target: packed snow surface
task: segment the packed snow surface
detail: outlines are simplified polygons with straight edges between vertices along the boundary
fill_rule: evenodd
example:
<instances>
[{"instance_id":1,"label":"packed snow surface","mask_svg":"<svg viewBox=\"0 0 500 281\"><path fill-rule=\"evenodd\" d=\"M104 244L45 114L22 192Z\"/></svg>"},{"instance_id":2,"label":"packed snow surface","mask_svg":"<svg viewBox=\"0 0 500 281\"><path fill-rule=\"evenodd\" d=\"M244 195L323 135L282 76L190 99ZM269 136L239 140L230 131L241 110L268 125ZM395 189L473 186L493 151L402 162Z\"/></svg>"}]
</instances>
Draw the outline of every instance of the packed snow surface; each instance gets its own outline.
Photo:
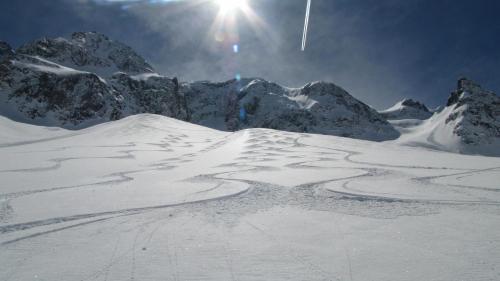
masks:
<instances>
[{"instance_id":1,"label":"packed snow surface","mask_svg":"<svg viewBox=\"0 0 500 281\"><path fill-rule=\"evenodd\" d=\"M31 126L0 117L0 281L43 280L283 280L500 280L500 158L454 154L400 145L395 142L380 143L330 136L304 134L262 129L248 129L233 133L218 131L156 115L139 115L77 131Z\"/></svg>"}]
</instances>

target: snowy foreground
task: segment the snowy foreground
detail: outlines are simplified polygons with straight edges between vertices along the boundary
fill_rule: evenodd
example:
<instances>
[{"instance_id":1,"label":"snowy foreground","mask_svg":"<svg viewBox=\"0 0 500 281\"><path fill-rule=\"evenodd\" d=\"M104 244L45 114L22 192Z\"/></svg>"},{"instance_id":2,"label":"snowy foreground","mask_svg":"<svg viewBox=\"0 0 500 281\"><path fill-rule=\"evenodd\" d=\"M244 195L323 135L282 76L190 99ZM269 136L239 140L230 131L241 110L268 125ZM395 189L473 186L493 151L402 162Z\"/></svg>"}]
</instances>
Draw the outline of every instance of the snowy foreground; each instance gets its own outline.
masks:
<instances>
[{"instance_id":1,"label":"snowy foreground","mask_svg":"<svg viewBox=\"0 0 500 281\"><path fill-rule=\"evenodd\" d=\"M140 115L78 131L29 126L0 118L0 281L23 280L69 281L74 280L340 280L500 280L500 158L461 155L399 145L395 142L378 143L330 136L300 134L261 129L253 129L232 133L221 132L156 115Z\"/></svg>"}]
</instances>

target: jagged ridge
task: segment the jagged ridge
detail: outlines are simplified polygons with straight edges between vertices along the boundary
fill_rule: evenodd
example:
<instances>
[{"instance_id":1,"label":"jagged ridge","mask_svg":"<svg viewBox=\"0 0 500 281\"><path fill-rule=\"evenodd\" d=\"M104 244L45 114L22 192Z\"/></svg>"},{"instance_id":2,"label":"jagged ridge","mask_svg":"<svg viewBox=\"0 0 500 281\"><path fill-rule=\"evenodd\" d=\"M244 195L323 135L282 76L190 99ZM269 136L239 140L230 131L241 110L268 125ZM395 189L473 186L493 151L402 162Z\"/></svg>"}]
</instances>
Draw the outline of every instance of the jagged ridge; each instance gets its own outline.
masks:
<instances>
[{"instance_id":1,"label":"jagged ridge","mask_svg":"<svg viewBox=\"0 0 500 281\"><path fill-rule=\"evenodd\" d=\"M404 99L393 106L385 110L380 112L386 119L391 120L414 119L424 120L429 118L433 113L424 104L419 102L412 99Z\"/></svg>"},{"instance_id":2,"label":"jagged ridge","mask_svg":"<svg viewBox=\"0 0 500 281\"><path fill-rule=\"evenodd\" d=\"M71 38L41 39L24 45L14 52L7 44L0 45L2 60L0 64L0 95L1 113L15 119L26 122L70 128L78 128L139 113L155 113L225 130L234 130L253 127L261 127L302 132L320 133L374 140L395 139L399 134L382 116L368 106L349 95L346 91L331 83L315 82L298 89L291 89L260 79L231 80L223 83L200 82L180 84L176 78L169 78L156 74L151 66L128 46L93 32L76 32Z\"/></svg>"},{"instance_id":3,"label":"jagged ridge","mask_svg":"<svg viewBox=\"0 0 500 281\"><path fill-rule=\"evenodd\" d=\"M372 108L354 98L341 88L332 83L320 82L310 83L301 88L291 89L260 79L242 79L241 81L233 80L222 83L199 82L185 85L184 91L189 101L193 122L208 126L231 130L258 127L300 132L318 133L372 140L384 140L397 138L398 134L386 120Z\"/></svg>"},{"instance_id":4,"label":"jagged ridge","mask_svg":"<svg viewBox=\"0 0 500 281\"><path fill-rule=\"evenodd\" d=\"M446 105L454 110L450 113L445 122L453 126L453 131L465 144L477 146L483 144L492 144L499 141L500 135L500 99L495 93L485 90L478 84L473 81L466 78L462 78L458 80L457 90L453 91Z\"/></svg>"},{"instance_id":5,"label":"jagged ridge","mask_svg":"<svg viewBox=\"0 0 500 281\"><path fill-rule=\"evenodd\" d=\"M405 128L407 132L397 141L404 144L424 146L447 151L468 154L479 154L491 156L500 156L500 98L495 94L489 91L483 90L477 83L465 78L463 78L458 81L457 89L451 93L446 107L434 113L432 117L420 123L414 128Z\"/></svg>"}]
</instances>

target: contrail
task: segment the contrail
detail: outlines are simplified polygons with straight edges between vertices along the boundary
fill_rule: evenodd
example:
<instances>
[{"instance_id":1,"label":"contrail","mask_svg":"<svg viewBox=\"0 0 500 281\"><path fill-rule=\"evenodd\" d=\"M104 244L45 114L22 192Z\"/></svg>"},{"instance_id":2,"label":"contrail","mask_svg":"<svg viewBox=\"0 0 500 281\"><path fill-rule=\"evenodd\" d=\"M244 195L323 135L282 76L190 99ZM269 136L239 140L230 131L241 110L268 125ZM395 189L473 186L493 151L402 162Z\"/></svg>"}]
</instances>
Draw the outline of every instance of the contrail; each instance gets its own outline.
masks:
<instances>
[{"instance_id":1,"label":"contrail","mask_svg":"<svg viewBox=\"0 0 500 281\"><path fill-rule=\"evenodd\" d=\"M303 35L302 42L302 51L306 51L305 50L307 39L308 27L309 23L310 9L311 4L311 0L308 0L307 5L305 19Z\"/></svg>"}]
</instances>

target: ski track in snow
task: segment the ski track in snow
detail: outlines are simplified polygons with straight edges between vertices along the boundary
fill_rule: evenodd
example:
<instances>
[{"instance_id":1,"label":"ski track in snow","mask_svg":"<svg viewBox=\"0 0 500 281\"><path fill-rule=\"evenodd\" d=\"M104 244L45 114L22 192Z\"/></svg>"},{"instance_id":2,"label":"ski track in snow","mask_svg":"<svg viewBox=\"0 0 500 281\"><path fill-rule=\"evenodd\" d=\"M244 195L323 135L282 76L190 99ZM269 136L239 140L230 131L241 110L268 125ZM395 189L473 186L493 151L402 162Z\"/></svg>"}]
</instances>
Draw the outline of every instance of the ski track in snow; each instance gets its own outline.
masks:
<instances>
[{"instance_id":1,"label":"ski track in snow","mask_svg":"<svg viewBox=\"0 0 500 281\"><path fill-rule=\"evenodd\" d=\"M171 121L163 124L151 115L122 127L113 127L104 131L110 136L102 138L90 129L77 133L0 145L0 154L7 157L36 158L26 166L15 163L1 165L0 177L4 178L0 196L0 263L8 265L0 270L0 280L25 280L30 274L47 278L70 280L152 280L256 280L364 280L384 280L384 272L375 274L356 253L361 245L352 244L358 239L356 221L362 221L381 227L411 233L411 223L399 229L390 222L403 219L419 222L455 211L473 215L477 212L498 218L500 214L499 188L478 181L476 185L459 184L463 177L493 173L500 171L500 160L485 157L470 163L436 162L416 159L405 163L369 156L374 150L391 148L340 138L255 129L232 133L224 133ZM281 227L291 227L303 214L307 223L323 216L331 216L324 224L332 226L331 239L325 240L339 256L334 258L324 252L312 242L298 242L313 234L324 238L320 232L309 234L310 229L293 228L292 232L282 232L267 220L276 219L276 223L288 222ZM70 274L56 266L50 270L41 270L39 260L53 249L62 259L72 247L71 238L76 238L78 246L88 244L96 253L90 255L78 254L79 263ZM106 163L78 184L63 184L72 181L64 176L72 171L79 175L78 167L84 170ZM134 200L135 191L156 184L161 192L151 198ZM85 195L75 208L58 207L59 198ZM500 274L494 260L483 262L492 270L483 279ZM27 205L38 200L53 200L50 207ZM61 179L47 180L45 173L61 174ZM79 232L97 235L94 241L80 236ZM451 154L435 154L421 150L433 157L456 157ZM489 239L492 250L499 246L500 240ZM474 263L468 271L480 270L482 265ZM195 262L209 263L195 269L191 267ZM456 272L450 271L443 280L451 280ZM86 200L98 207L93 211L87 207ZM250 237L263 246L257 246L245 239ZM296 213L293 219L280 212ZM375 236L379 243L385 243L386 239ZM34 247L24 255L23 247ZM405 281L422 276L415 273ZM120 198L122 192L130 192L126 198ZM420 153L412 149L400 153ZM103 202L90 202L102 196ZM494 236L494 230L489 231L487 237ZM471 260L477 257L471 249ZM396 244L403 249L408 245ZM490 257L500 253L491 252ZM303 232L302 236L291 235Z\"/></svg>"}]
</instances>

